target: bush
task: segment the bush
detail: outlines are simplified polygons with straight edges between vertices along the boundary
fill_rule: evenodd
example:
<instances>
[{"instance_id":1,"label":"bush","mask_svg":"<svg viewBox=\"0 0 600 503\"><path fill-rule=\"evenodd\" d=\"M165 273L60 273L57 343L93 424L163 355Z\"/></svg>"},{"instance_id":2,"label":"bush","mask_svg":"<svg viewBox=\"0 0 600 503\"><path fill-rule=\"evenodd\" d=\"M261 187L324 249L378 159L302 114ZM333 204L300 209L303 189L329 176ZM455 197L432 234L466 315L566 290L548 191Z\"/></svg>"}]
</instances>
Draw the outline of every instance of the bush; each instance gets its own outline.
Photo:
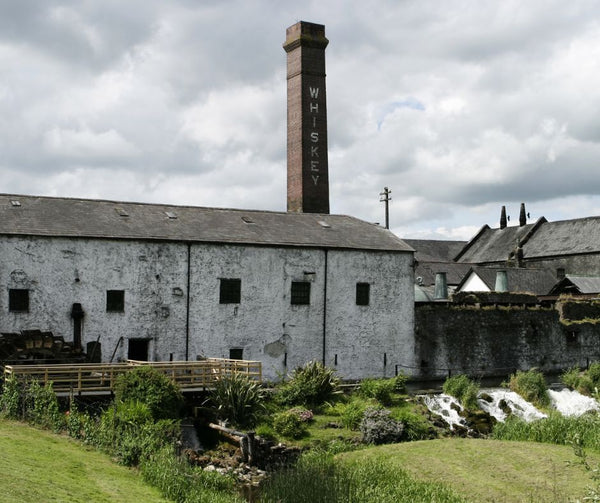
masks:
<instances>
[{"instance_id":1,"label":"bush","mask_svg":"<svg viewBox=\"0 0 600 503\"><path fill-rule=\"evenodd\" d=\"M234 480L230 477L216 472L207 472L191 467L186 460L176 457L172 448L164 447L155 451L140 464L140 471L145 481L158 488L165 497L175 502L214 503L243 503L243 499L234 494L235 488Z\"/></svg>"},{"instance_id":2,"label":"bush","mask_svg":"<svg viewBox=\"0 0 600 503\"><path fill-rule=\"evenodd\" d=\"M180 430L178 421L167 419L154 421L147 405L137 401L130 401L115 404L107 410L97 419L92 418L88 415L75 410L69 413L67 428L71 435L113 456L122 464L126 466L136 466L142 460L153 452L165 446L173 446L179 438Z\"/></svg>"},{"instance_id":3,"label":"bush","mask_svg":"<svg viewBox=\"0 0 600 503\"><path fill-rule=\"evenodd\" d=\"M600 362L593 362L589 367L586 373L595 388L600 388Z\"/></svg>"},{"instance_id":4,"label":"bush","mask_svg":"<svg viewBox=\"0 0 600 503\"><path fill-rule=\"evenodd\" d=\"M360 395L366 398L373 398L383 405L390 405L392 401L392 395L396 390L397 386L397 382L396 378L386 379L379 379L365 378L360 384L358 391Z\"/></svg>"},{"instance_id":5,"label":"bush","mask_svg":"<svg viewBox=\"0 0 600 503\"><path fill-rule=\"evenodd\" d=\"M458 400L465 409L472 410L478 409L479 407L477 400L477 396L479 392L479 385L473 381L466 375L458 375L447 378L443 385L443 391L448 395L452 396Z\"/></svg>"},{"instance_id":6,"label":"bush","mask_svg":"<svg viewBox=\"0 0 600 503\"><path fill-rule=\"evenodd\" d=\"M24 398L25 408L25 419L32 424L58 432L64 429L66 425L66 420L64 415L60 412L58 402L55 394L52 388L52 383L48 383L42 387L37 380L33 380L27 389Z\"/></svg>"},{"instance_id":7,"label":"bush","mask_svg":"<svg viewBox=\"0 0 600 503\"><path fill-rule=\"evenodd\" d=\"M273 418L273 429L280 435L286 438L293 439L299 439L306 435L307 431L307 423L300 416L297 409L291 409L289 410L275 414Z\"/></svg>"},{"instance_id":8,"label":"bush","mask_svg":"<svg viewBox=\"0 0 600 503\"><path fill-rule=\"evenodd\" d=\"M23 405L23 396L22 387L18 380L13 376L11 376L4 381L2 388L2 395L0 395L0 415L12 419L20 419L21 417Z\"/></svg>"},{"instance_id":9,"label":"bush","mask_svg":"<svg viewBox=\"0 0 600 503\"><path fill-rule=\"evenodd\" d=\"M364 413L368 406L367 404L360 400L355 399L350 402L346 404L340 416L342 424L345 428L352 430L357 430L362 420Z\"/></svg>"},{"instance_id":10,"label":"bush","mask_svg":"<svg viewBox=\"0 0 600 503\"><path fill-rule=\"evenodd\" d=\"M257 420L265 409L265 404L266 394L260 383L250 379L248 376L241 374L233 374L216 380L215 387L210 396L212 402L216 405L220 415L222 418L230 421L235 425L242 427L250 427L255 425Z\"/></svg>"},{"instance_id":11,"label":"bush","mask_svg":"<svg viewBox=\"0 0 600 503\"><path fill-rule=\"evenodd\" d=\"M519 371L510 376L509 384L509 388L523 397L527 401L539 407L549 407L551 402L547 389L545 380L543 374L535 368L525 372Z\"/></svg>"},{"instance_id":12,"label":"bush","mask_svg":"<svg viewBox=\"0 0 600 503\"><path fill-rule=\"evenodd\" d=\"M394 418L402 423L404 427L402 438L403 441L411 441L424 440L434 438L437 436L431 425L424 416L414 413L409 410L401 410L401 411L393 414Z\"/></svg>"},{"instance_id":13,"label":"bush","mask_svg":"<svg viewBox=\"0 0 600 503\"><path fill-rule=\"evenodd\" d=\"M116 379L114 389L116 402L144 402L149 408L152 416L155 420L164 419L178 419L183 405L183 397L178 387L165 375L149 366L140 366L121 375Z\"/></svg>"},{"instance_id":14,"label":"bush","mask_svg":"<svg viewBox=\"0 0 600 503\"><path fill-rule=\"evenodd\" d=\"M360 426L360 430L362 434L363 440L366 443L379 445L380 444L399 442L402 438L404 428L402 423L392 418L389 410L384 409L368 408L364 413Z\"/></svg>"},{"instance_id":15,"label":"bush","mask_svg":"<svg viewBox=\"0 0 600 503\"><path fill-rule=\"evenodd\" d=\"M338 391L339 381L335 375L335 371L327 367L316 361L311 361L303 366L295 369L289 381L283 383L280 387L277 399L283 404L288 405L302 405L315 407L321 405L327 401L332 399Z\"/></svg>"}]
</instances>

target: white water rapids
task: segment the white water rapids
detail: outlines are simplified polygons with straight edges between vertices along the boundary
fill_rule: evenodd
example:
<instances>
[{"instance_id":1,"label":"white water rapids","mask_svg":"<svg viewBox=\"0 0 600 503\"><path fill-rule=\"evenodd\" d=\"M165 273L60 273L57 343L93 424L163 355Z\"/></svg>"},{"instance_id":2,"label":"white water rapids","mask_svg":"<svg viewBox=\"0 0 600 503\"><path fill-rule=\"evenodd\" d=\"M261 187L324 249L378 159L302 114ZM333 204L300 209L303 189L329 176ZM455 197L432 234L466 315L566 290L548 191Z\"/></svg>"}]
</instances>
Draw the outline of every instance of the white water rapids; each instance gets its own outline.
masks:
<instances>
[{"instance_id":1,"label":"white water rapids","mask_svg":"<svg viewBox=\"0 0 600 503\"><path fill-rule=\"evenodd\" d=\"M489 388L480 390L478 401L481 408L499 421L504 422L509 414L516 416L528 422L547 417L547 415L539 410L516 393L503 388ZM547 390L551 399L552 407L565 416L578 416L588 411L600 411L600 405L597 400L583 395L575 391L565 388L559 391ZM442 393L434 395L422 395L423 401L432 412L439 415L449 424L451 429L456 425L465 425L465 420L458 414L462 407L455 398Z\"/></svg>"}]
</instances>

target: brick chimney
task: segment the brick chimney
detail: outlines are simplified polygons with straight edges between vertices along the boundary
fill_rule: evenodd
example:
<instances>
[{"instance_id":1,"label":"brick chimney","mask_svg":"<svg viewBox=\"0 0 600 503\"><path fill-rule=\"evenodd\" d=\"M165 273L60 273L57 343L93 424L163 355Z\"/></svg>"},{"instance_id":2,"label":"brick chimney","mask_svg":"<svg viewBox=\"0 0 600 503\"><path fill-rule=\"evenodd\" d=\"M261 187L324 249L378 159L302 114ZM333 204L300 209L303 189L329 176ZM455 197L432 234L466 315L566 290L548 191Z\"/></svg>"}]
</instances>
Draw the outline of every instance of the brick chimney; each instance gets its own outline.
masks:
<instances>
[{"instance_id":1,"label":"brick chimney","mask_svg":"<svg viewBox=\"0 0 600 503\"><path fill-rule=\"evenodd\" d=\"M328 44L324 25L315 24L301 21L286 29L286 40L283 46L287 54L287 208L289 212L321 213L328 214L330 210L329 203L327 126L325 76L325 49Z\"/></svg>"}]
</instances>

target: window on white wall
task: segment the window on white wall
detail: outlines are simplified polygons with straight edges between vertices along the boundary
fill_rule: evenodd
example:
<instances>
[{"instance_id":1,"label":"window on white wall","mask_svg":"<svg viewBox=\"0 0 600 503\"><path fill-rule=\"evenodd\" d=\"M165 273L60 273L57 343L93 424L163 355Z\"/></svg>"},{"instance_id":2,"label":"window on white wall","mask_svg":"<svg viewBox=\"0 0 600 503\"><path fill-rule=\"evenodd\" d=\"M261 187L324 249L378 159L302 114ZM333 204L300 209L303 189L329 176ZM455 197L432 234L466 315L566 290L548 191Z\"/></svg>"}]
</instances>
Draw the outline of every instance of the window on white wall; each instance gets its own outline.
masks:
<instances>
[{"instance_id":1,"label":"window on white wall","mask_svg":"<svg viewBox=\"0 0 600 503\"><path fill-rule=\"evenodd\" d=\"M29 289L9 289L9 312L29 312Z\"/></svg>"},{"instance_id":2,"label":"window on white wall","mask_svg":"<svg viewBox=\"0 0 600 503\"><path fill-rule=\"evenodd\" d=\"M220 281L220 285L219 304L236 304L240 303L241 299L241 279L223 279L223 277Z\"/></svg>"},{"instance_id":3,"label":"window on white wall","mask_svg":"<svg viewBox=\"0 0 600 503\"><path fill-rule=\"evenodd\" d=\"M310 304L310 291L311 283L303 281L293 281L291 285L291 304L296 305L306 305Z\"/></svg>"},{"instance_id":4,"label":"window on white wall","mask_svg":"<svg viewBox=\"0 0 600 503\"><path fill-rule=\"evenodd\" d=\"M124 290L108 290L106 297L106 312L124 312Z\"/></svg>"},{"instance_id":5,"label":"window on white wall","mask_svg":"<svg viewBox=\"0 0 600 503\"><path fill-rule=\"evenodd\" d=\"M370 283L356 283L356 305L366 306L369 305L370 299Z\"/></svg>"}]
</instances>

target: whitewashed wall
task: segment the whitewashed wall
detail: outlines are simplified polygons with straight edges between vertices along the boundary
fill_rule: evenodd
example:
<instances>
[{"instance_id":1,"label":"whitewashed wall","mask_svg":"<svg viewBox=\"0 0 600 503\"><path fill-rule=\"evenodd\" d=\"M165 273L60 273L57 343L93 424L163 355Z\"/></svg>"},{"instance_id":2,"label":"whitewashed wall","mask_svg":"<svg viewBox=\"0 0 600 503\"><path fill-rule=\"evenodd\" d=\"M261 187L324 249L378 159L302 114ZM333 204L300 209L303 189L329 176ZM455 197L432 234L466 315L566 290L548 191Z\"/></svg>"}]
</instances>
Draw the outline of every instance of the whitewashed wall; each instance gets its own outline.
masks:
<instances>
[{"instance_id":1,"label":"whitewashed wall","mask_svg":"<svg viewBox=\"0 0 600 503\"><path fill-rule=\"evenodd\" d=\"M412 282L412 254L310 249L195 244L191 246L188 359L199 356L228 357L230 348L241 348L245 359L262 360L264 377L272 379L310 360L322 360L325 341L325 363L337 369L342 378L393 375L396 362L413 361L414 294ZM99 337L102 347L102 361L108 361L116 348L115 360L127 358L128 339L148 338L150 360L186 359L188 245L184 243L162 243L80 239L1 237L0 242L0 332L34 328L52 331L69 341L73 339L72 303L80 302L85 312L82 338L83 346ZM219 304L219 278L241 278L241 302L237 304ZM8 313L8 292L10 288L30 288L30 313ZM291 282L311 281L311 305L290 305ZM125 313L106 313L106 290L125 290ZM355 297L356 282L370 282L370 306L356 306ZM325 286L327 290L326 317L324 301Z\"/></svg>"}]
</instances>

